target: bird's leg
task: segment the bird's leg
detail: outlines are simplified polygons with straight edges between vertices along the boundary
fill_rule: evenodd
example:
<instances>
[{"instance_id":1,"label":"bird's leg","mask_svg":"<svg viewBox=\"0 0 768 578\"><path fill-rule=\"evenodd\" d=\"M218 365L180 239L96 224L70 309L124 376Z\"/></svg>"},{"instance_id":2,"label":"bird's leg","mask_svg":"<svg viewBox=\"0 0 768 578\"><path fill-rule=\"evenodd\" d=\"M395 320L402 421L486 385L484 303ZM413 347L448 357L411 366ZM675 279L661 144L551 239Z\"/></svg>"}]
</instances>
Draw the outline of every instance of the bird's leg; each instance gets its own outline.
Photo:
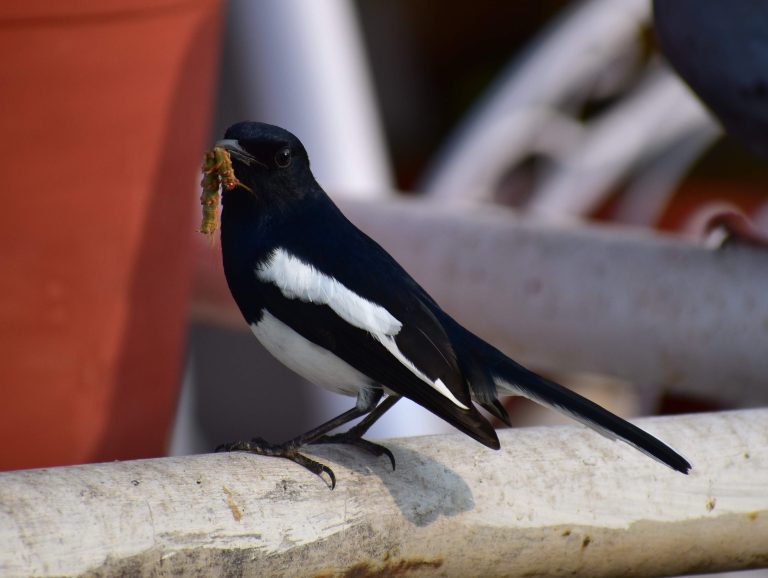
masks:
<instances>
[{"instance_id":1,"label":"bird's leg","mask_svg":"<svg viewBox=\"0 0 768 578\"><path fill-rule=\"evenodd\" d=\"M355 446L368 452L376 456L386 455L389 459L392 465L393 471L396 468L395 459L391 451L382 445L371 442L362 438L374 423L400 399L400 396L390 395L383 401L376 408L369 412L367 416L357 424L345 432L332 435L324 435L310 442L314 444L346 444Z\"/></svg>"},{"instance_id":2,"label":"bird's leg","mask_svg":"<svg viewBox=\"0 0 768 578\"><path fill-rule=\"evenodd\" d=\"M250 441L241 441L223 444L216 448L215 452L228 451L243 451L259 455L284 458L292 461L304 467L321 478L323 473L327 474L330 480L330 490L334 489L336 484L335 474L330 468L316 461L305 456L298 451L301 446L308 444L323 436L328 432L349 422L365 414L366 410L355 407L309 431L297 437L282 444L271 444L260 438L255 438Z\"/></svg>"},{"instance_id":3,"label":"bird's leg","mask_svg":"<svg viewBox=\"0 0 768 578\"><path fill-rule=\"evenodd\" d=\"M365 390L360 393L355 407L309 431L297 437L282 444L272 444L260 438L255 438L250 441L239 441L220 445L216 448L215 452L228 451L243 451L259 455L284 458L292 461L304 467L321 478L323 473L327 474L331 482L330 489L334 489L336 484L335 474L330 468L298 452L303 445L310 444L323 437L330 431L370 412L382 396L382 392L378 390ZM361 434L384 412L380 412L378 416L370 422ZM392 460L391 453L386 450Z\"/></svg>"}]
</instances>

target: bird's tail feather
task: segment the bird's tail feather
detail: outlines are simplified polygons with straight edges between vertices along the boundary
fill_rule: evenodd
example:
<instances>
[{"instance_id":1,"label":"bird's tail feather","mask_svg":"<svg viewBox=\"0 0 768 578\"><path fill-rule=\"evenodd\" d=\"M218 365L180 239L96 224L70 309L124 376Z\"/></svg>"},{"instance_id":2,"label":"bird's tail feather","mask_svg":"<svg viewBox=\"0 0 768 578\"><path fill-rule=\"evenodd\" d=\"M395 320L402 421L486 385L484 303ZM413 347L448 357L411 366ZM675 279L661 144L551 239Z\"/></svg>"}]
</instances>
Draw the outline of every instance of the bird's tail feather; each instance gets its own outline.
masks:
<instances>
[{"instance_id":1,"label":"bird's tail feather","mask_svg":"<svg viewBox=\"0 0 768 578\"><path fill-rule=\"evenodd\" d=\"M497 390L502 393L523 396L542 405L549 407L577 420L610 439L619 439L633 446L650 457L677 471L687 474L691 468L690 463L678 453L658 439L586 398L521 366L485 342L473 335L463 335L465 342L471 342L473 352L477 362L485 367Z\"/></svg>"},{"instance_id":2,"label":"bird's tail feather","mask_svg":"<svg viewBox=\"0 0 768 578\"><path fill-rule=\"evenodd\" d=\"M526 369L524 374L517 373L515 381L509 382L509 371L506 378L495 373L494 380L499 390L514 395L520 395L572 417L610 439L619 439L631 445L643 453L677 471L687 474L691 468L690 463L672 448L636 426L612 413L586 398Z\"/></svg>"}]
</instances>

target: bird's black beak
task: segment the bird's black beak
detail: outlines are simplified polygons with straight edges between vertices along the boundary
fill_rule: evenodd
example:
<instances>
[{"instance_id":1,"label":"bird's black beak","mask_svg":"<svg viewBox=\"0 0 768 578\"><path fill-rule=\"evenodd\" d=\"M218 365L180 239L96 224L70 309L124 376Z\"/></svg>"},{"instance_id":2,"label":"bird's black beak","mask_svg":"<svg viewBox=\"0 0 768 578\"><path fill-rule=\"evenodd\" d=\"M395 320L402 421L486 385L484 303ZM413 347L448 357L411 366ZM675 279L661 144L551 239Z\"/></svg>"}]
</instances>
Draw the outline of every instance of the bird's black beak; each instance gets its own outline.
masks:
<instances>
[{"instance_id":1,"label":"bird's black beak","mask_svg":"<svg viewBox=\"0 0 768 578\"><path fill-rule=\"evenodd\" d=\"M250 166L255 165L259 165L267 168L267 165L257 159L240 146L239 142L234 139L223 139L216 142L214 146L222 148L228 151L233 158Z\"/></svg>"}]
</instances>

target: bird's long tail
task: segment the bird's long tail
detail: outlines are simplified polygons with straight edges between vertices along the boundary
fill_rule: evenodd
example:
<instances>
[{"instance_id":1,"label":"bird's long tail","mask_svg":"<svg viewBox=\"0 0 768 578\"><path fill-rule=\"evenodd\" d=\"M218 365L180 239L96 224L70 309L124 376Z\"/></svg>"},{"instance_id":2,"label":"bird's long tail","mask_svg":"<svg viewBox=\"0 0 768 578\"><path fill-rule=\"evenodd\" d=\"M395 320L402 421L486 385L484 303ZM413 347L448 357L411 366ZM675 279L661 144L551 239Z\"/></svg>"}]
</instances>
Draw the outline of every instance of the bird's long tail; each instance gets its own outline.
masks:
<instances>
[{"instance_id":1,"label":"bird's long tail","mask_svg":"<svg viewBox=\"0 0 768 578\"><path fill-rule=\"evenodd\" d=\"M586 398L521 366L479 338L464 330L463 339L474 355L476 362L484 367L484 372L487 376L485 390L480 392L473 386L473 393L480 393L479 397L488 400L490 392L487 387L494 388L502 394L523 396L545 406L549 407L579 421L610 439L619 439L633 446L640 451L675 470L687 474L691 468L691 464L673 449L658 439Z\"/></svg>"}]
</instances>

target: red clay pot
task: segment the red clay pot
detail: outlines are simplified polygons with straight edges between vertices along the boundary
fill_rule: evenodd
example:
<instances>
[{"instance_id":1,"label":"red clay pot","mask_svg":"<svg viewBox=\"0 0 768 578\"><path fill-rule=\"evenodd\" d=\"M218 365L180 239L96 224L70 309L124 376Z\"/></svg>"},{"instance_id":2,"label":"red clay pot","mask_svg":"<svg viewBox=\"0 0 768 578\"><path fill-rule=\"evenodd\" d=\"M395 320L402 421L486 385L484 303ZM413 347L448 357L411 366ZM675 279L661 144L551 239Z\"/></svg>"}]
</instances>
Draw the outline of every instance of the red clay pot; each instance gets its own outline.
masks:
<instances>
[{"instance_id":1,"label":"red clay pot","mask_svg":"<svg viewBox=\"0 0 768 578\"><path fill-rule=\"evenodd\" d=\"M207 136L218 52L220 0L40 0L0 4L0 146L3 172L0 259L0 349L2 357L0 391L0 470L160 455L164 452L175 405L190 283L190 243L194 230L198 169Z\"/></svg>"}]
</instances>

